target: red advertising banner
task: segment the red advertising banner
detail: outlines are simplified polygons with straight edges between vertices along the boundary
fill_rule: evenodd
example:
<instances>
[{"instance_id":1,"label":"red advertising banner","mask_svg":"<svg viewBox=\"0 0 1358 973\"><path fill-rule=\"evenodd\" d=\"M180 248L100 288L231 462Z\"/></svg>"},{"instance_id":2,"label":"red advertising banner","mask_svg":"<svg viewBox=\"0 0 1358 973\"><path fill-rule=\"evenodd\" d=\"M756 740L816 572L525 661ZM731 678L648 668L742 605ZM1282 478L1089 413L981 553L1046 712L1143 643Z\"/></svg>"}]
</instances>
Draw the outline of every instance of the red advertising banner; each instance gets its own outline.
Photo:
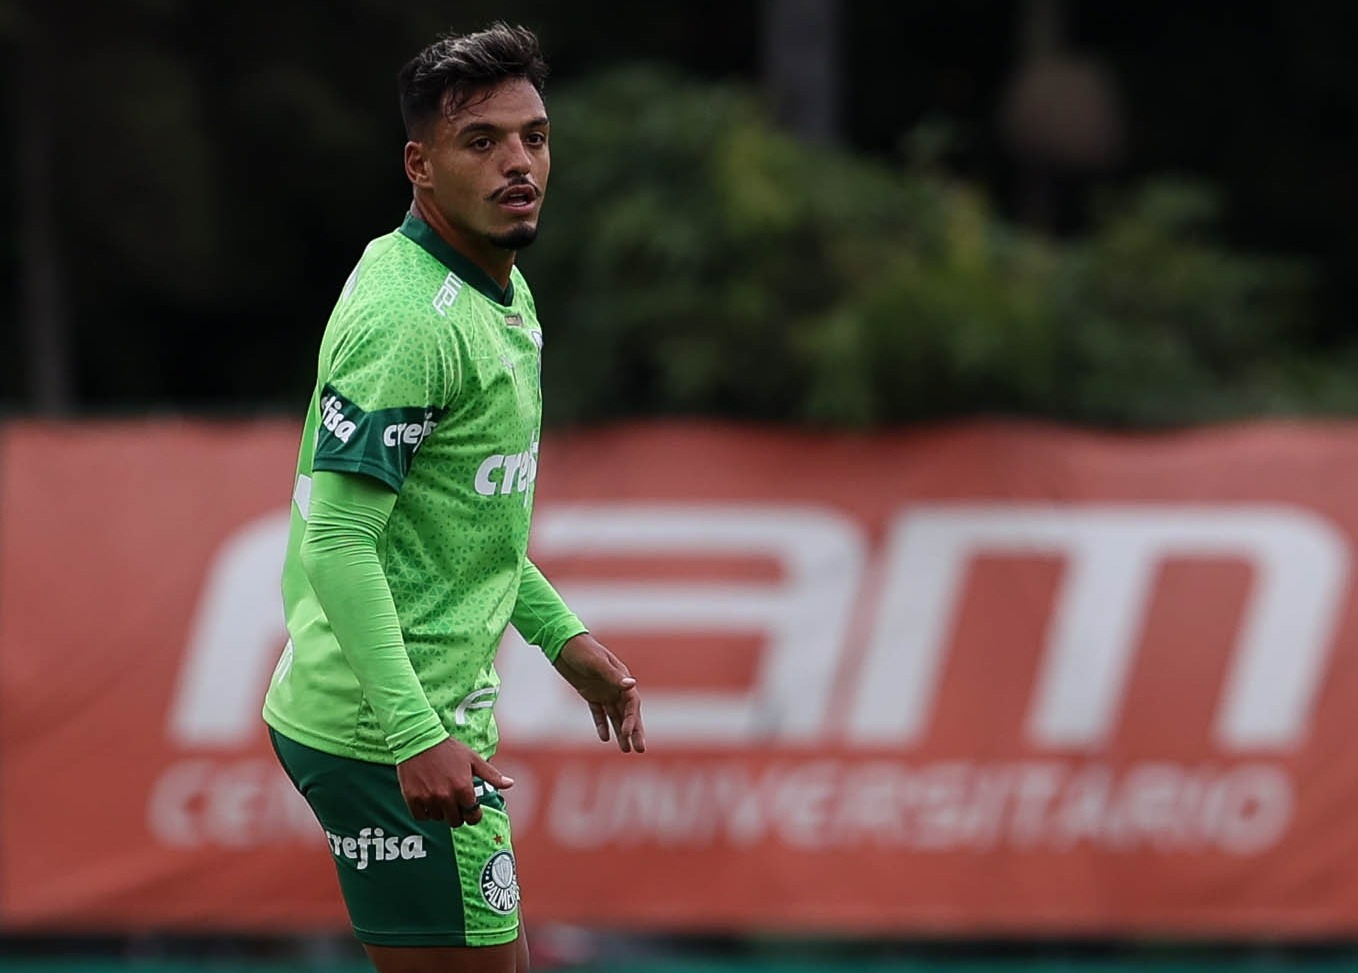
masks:
<instances>
[{"instance_id":1,"label":"red advertising banner","mask_svg":"<svg viewBox=\"0 0 1358 973\"><path fill-rule=\"evenodd\" d=\"M594 740L588 714L540 656L511 635L502 650L501 766L519 781L510 793L527 918L655 929L751 929L938 934L1309 936L1358 934L1358 749L1358 634L1352 565L1358 529L1358 426L1262 425L1150 437L1098 435L1038 426L985 424L875 436L833 436L695 424L652 424L544 437L533 554L573 606L637 673L645 692L650 753L624 756ZM0 925L9 930L296 930L345 927L326 841L270 756L258 710L285 637L277 593L298 431L291 423L9 423L0 435Z\"/></svg>"}]
</instances>

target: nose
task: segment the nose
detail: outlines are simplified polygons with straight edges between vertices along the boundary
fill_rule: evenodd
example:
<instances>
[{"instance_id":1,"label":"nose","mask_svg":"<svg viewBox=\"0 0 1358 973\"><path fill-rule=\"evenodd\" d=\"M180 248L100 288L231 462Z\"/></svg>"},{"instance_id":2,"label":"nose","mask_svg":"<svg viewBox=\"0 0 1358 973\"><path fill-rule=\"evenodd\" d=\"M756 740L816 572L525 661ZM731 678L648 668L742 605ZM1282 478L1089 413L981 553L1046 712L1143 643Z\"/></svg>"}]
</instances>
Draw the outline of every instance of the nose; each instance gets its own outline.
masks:
<instances>
[{"instance_id":1,"label":"nose","mask_svg":"<svg viewBox=\"0 0 1358 973\"><path fill-rule=\"evenodd\" d=\"M505 140L505 153L502 163L502 169L506 175L520 175L527 174L532 169L532 159L522 139L516 137Z\"/></svg>"}]
</instances>

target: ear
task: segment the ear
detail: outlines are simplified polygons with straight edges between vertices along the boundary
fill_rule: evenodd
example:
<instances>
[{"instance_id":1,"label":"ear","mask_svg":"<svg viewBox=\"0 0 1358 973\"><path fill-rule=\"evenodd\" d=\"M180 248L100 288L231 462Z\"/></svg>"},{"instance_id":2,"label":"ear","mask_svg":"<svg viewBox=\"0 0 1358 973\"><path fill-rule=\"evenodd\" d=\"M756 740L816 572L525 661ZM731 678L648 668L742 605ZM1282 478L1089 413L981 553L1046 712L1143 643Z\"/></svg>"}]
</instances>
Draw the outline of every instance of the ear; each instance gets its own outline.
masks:
<instances>
[{"instance_id":1,"label":"ear","mask_svg":"<svg viewBox=\"0 0 1358 973\"><path fill-rule=\"evenodd\" d=\"M432 189L432 168L424 143L412 140L407 142L404 148L404 165L406 174L413 187L424 189Z\"/></svg>"}]
</instances>

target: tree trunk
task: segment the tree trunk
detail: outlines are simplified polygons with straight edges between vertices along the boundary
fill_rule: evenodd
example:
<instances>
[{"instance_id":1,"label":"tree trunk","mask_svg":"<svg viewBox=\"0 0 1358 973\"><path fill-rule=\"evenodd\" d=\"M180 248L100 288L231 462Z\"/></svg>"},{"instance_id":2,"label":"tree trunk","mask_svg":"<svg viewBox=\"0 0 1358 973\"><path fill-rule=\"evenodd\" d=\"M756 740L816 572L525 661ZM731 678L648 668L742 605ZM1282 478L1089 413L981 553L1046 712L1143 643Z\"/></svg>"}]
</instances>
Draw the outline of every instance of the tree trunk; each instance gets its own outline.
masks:
<instances>
[{"instance_id":1,"label":"tree trunk","mask_svg":"<svg viewBox=\"0 0 1358 973\"><path fill-rule=\"evenodd\" d=\"M51 73L51 50L44 27L34 19L23 26L15 60L16 128L19 253L19 321L26 339L30 401L35 412L53 415L70 412L74 404L69 335L57 221L55 162L53 141L55 106Z\"/></svg>"},{"instance_id":2,"label":"tree trunk","mask_svg":"<svg viewBox=\"0 0 1358 973\"><path fill-rule=\"evenodd\" d=\"M842 82L838 46L841 4L838 0L764 0L762 32L765 82L775 115L781 124L799 138L812 143L834 143L840 139L840 106Z\"/></svg>"}]
</instances>

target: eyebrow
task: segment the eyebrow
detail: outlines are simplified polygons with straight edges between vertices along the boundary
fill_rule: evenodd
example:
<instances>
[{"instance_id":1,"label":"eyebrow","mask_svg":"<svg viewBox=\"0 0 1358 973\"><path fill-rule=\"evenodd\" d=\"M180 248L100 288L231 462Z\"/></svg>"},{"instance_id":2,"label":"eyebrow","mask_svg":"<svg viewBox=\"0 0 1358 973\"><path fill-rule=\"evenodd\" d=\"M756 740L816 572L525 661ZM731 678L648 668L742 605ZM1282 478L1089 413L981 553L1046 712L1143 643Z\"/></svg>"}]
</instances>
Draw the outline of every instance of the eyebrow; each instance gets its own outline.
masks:
<instances>
[{"instance_id":1,"label":"eyebrow","mask_svg":"<svg viewBox=\"0 0 1358 973\"><path fill-rule=\"evenodd\" d=\"M478 133L497 133L505 129L502 127L489 122L471 122L457 130L457 137L461 138L469 134ZM526 129L543 127L549 125L549 119L545 115L532 118L521 127Z\"/></svg>"}]
</instances>

